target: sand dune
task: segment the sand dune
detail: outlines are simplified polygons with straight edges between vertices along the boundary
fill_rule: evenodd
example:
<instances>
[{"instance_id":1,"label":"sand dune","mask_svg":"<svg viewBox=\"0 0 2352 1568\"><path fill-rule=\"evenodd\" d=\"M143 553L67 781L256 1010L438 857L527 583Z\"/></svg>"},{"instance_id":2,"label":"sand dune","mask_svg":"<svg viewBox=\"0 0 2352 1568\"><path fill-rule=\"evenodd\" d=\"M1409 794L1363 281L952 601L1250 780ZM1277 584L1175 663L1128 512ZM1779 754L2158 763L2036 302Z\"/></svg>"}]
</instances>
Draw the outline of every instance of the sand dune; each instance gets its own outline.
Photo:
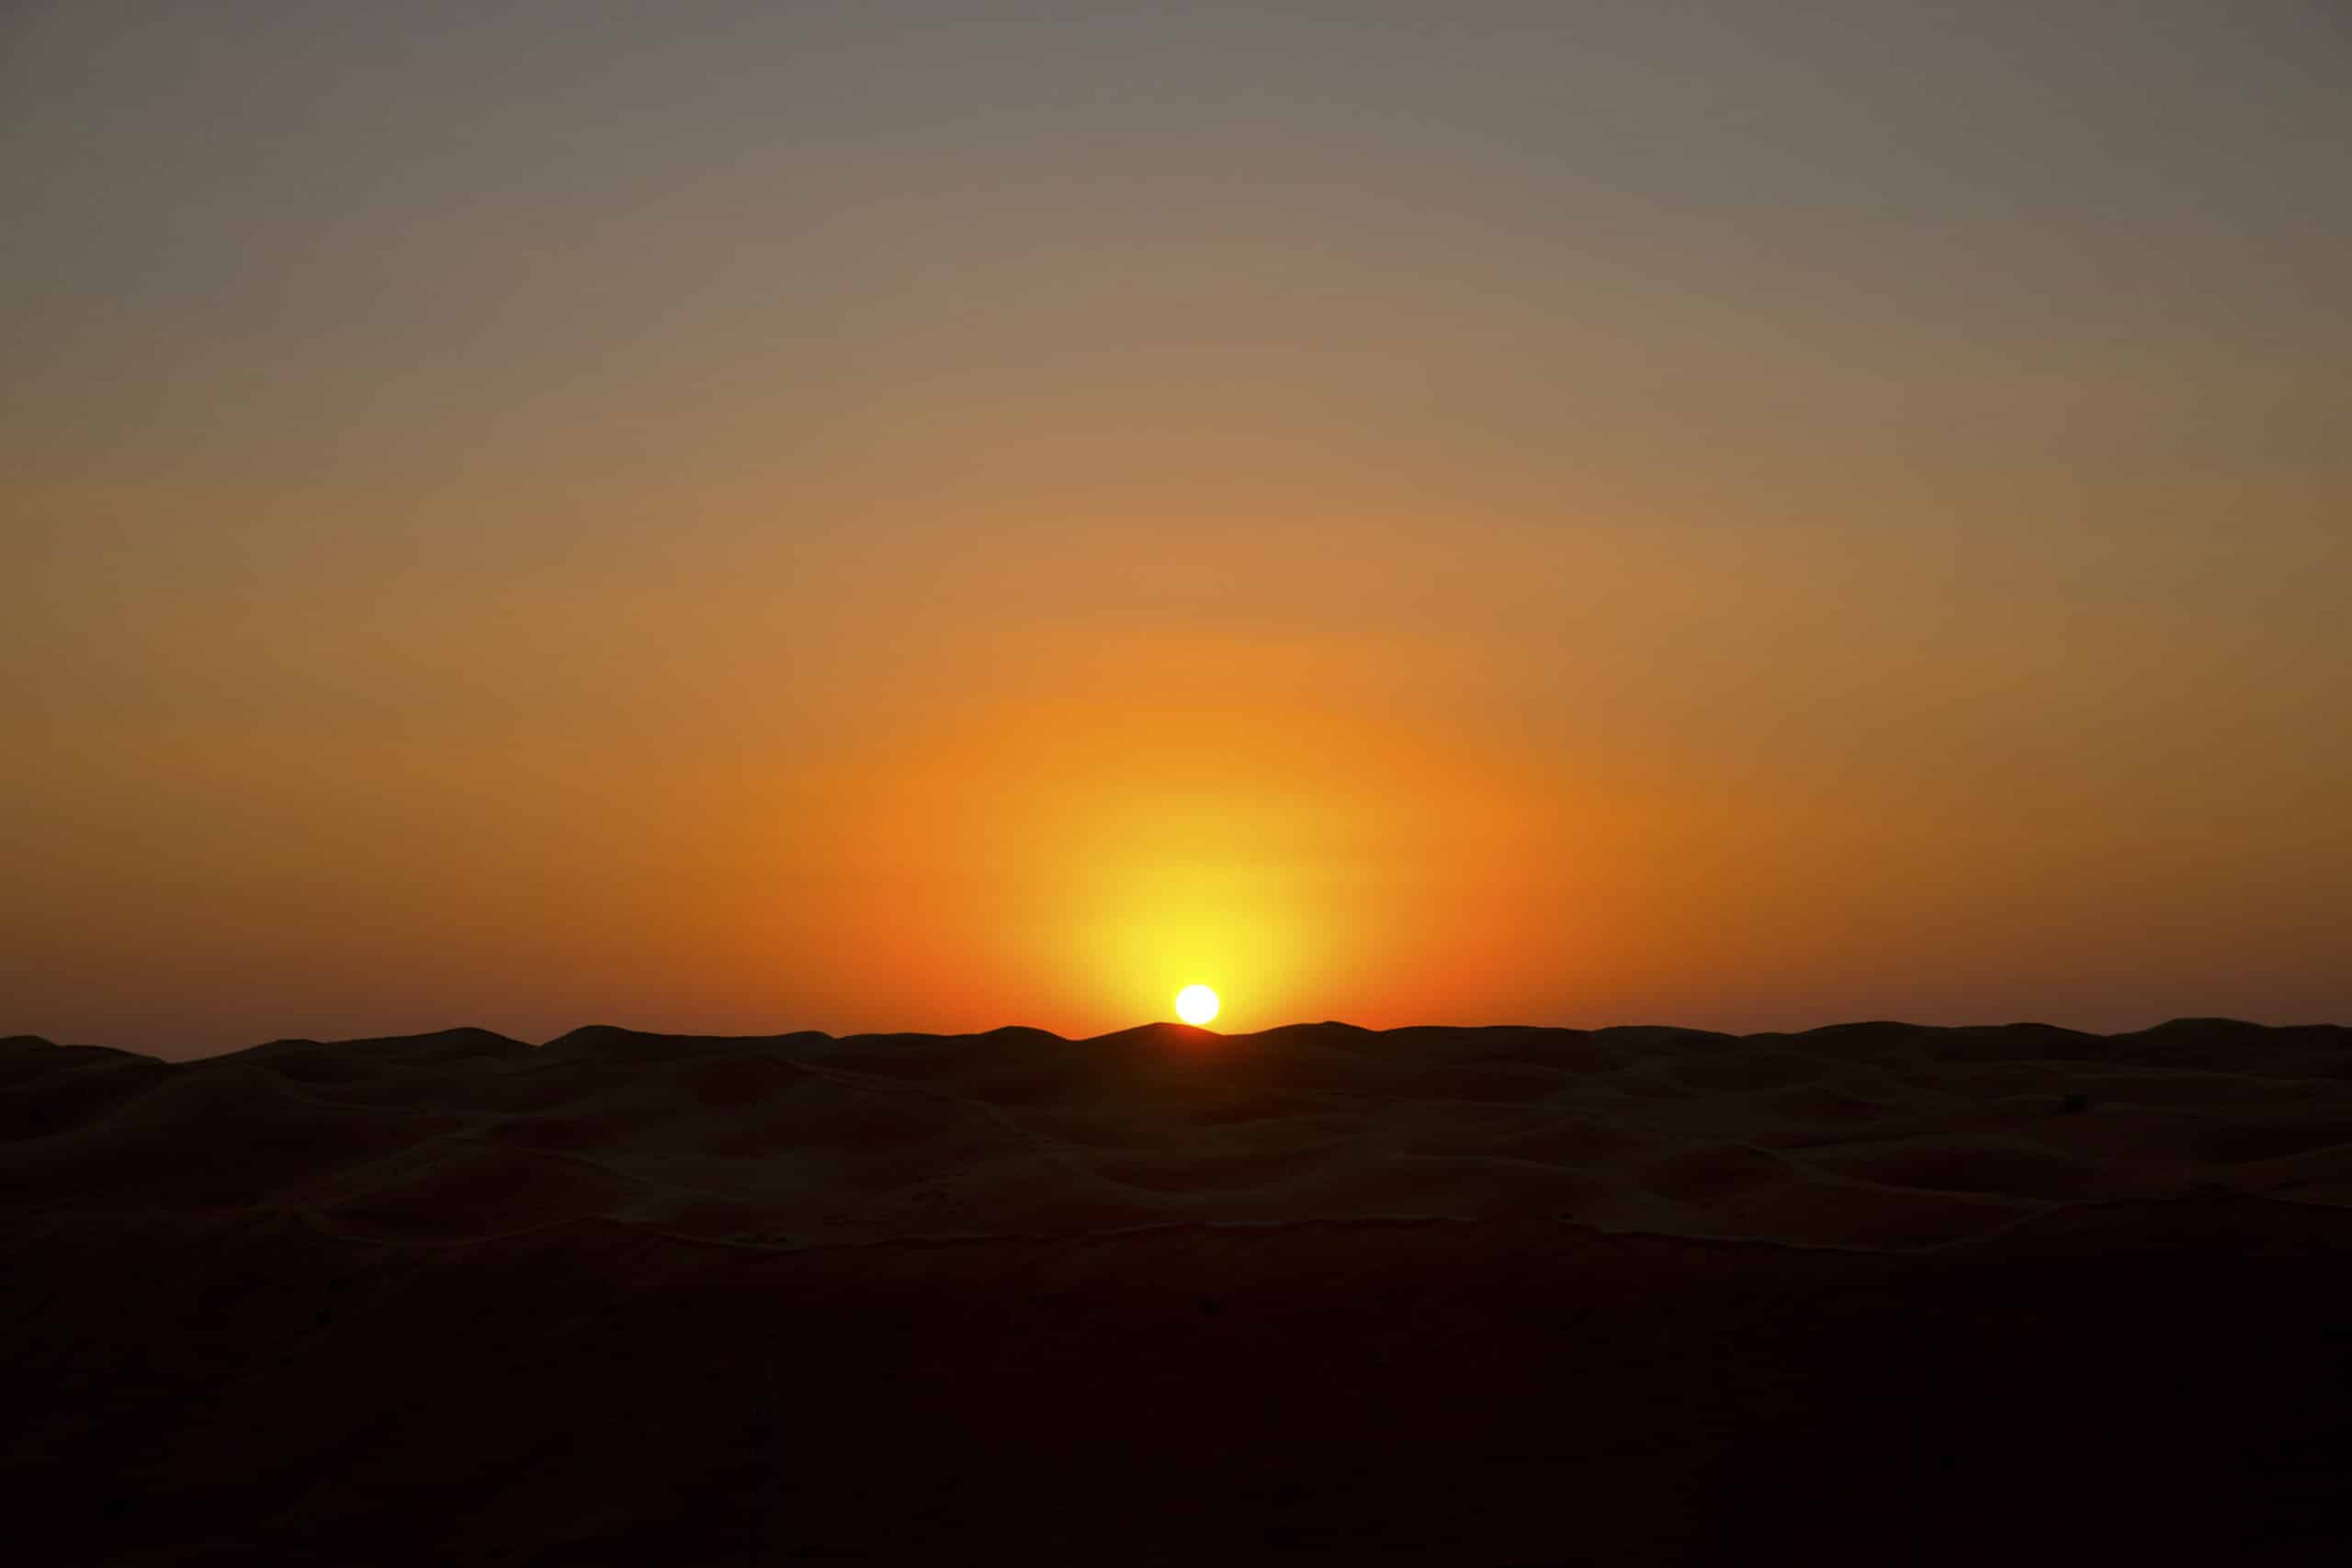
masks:
<instances>
[{"instance_id":1,"label":"sand dune","mask_svg":"<svg viewBox=\"0 0 2352 1568\"><path fill-rule=\"evenodd\" d=\"M267 1209L354 1236L465 1239L589 1218L769 1247L926 1236L1046 1235L1163 1224L1545 1214L1602 1227L1862 1247L1928 1246L1997 1231L2060 1205L2162 1198L2218 1187L2338 1207L2352 1168L2352 1032L2184 1021L2136 1034L2099 1037L2045 1028L1931 1029L1881 1022L1746 1039L1668 1029L1365 1031L1330 1022L1230 1037L1162 1024L1077 1042L1026 1029L965 1036L690 1038L586 1027L537 1048L481 1031L328 1043L288 1041L184 1065L17 1039L0 1055L0 1173L16 1202L61 1209Z\"/></svg>"},{"instance_id":2,"label":"sand dune","mask_svg":"<svg viewBox=\"0 0 2352 1568\"><path fill-rule=\"evenodd\" d=\"M2352 1446L2352 1032L2201 1021L2118 1036L1873 1023L1749 1039L1667 1029L1364 1031L1329 1022L1230 1037L1159 1024L1085 1042L1020 1029L970 1036L699 1038L584 1028L538 1047L471 1030L394 1041L284 1042L186 1065L25 1038L0 1042L0 1401L17 1416L0 1456L22 1532L72 1542L47 1560L117 1563L452 1561L560 1563L853 1562L1971 1562L2080 1551L2134 1562L2324 1562L2341 1533L2333 1496Z\"/></svg>"}]
</instances>

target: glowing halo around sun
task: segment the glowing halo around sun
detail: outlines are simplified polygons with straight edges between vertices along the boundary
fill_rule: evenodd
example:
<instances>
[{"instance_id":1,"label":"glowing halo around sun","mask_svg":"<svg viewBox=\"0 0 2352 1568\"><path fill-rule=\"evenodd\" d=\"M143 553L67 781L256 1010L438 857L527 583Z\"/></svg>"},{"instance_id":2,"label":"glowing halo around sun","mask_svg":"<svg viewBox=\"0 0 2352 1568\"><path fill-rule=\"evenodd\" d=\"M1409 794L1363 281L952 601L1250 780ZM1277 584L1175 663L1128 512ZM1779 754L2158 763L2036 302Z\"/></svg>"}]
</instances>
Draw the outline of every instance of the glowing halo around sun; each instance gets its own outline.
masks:
<instances>
[{"instance_id":1,"label":"glowing halo around sun","mask_svg":"<svg viewBox=\"0 0 2352 1568\"><path fill-rule=\"evenodd\" d=\"M1177 994L1174 1004L1177 1014L1183 1021L1195 1027L1206 1025L1217 1016L1220 1007L1219 999L1214 990L1204 985L1193 984L1185 987Z\"/></svg>"}]
</instances>

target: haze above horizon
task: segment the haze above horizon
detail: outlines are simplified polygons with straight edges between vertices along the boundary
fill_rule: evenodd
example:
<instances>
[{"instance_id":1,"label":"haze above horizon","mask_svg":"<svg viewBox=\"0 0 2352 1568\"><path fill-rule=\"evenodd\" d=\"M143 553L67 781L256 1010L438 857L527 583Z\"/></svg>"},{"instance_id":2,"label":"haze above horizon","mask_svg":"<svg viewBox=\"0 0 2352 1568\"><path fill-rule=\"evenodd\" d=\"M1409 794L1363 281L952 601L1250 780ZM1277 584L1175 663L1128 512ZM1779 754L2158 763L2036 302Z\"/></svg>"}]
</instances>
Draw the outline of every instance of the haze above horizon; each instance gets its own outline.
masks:
<instances>
[{"instance_id":1,"label":"haze above horizon","mask_svg":"<svg viewBox=\"0 0 2352 1568\"><path fill-rule=\"evenodd\" d=\"M2322 6L1957 7L1926 2L1016 6L485 3L332 8L254 0L221 6L27 6L0 17L1 343L0 1032L209 1052L259 1039L401 1034L461 1016L526 1039L595 1016L698 1032L972 1030L1017 1015L1084 1038L1210 985L1234 1034L1289 1017L1666 1019L1738 1033L1870 1017L2132 1030L2176 1015L2352 1020L2352 319L2351 28Z\"/></svg>"}]
</instances>

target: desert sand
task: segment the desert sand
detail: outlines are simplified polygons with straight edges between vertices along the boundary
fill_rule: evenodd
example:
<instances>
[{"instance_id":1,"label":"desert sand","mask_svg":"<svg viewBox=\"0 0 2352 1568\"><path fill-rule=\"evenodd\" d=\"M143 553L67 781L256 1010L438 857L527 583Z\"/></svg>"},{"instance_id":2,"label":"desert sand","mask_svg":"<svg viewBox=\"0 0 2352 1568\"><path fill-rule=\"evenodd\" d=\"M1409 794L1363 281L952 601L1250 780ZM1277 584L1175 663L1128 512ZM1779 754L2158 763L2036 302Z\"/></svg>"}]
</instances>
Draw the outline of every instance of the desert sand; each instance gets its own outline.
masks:
<instances>
[{"instance_id":1,"label":"desert sand","mask_svg":"<svg viewBox=\"0 0 2352 1568\"><path fill-rule=\"evenodd\" d=\"M1616 1562L2335 1560L2352 1425L2352 1031L2182 1021L2134 1034L1869 1023L1745 1038L1668 1028L1362 1030L1333 1022L1231 1036L1163 1024L1080 1042L1019 1028L970 1036L673 1037L589 1027L537 1046L481 1031L324 1043L289 1040L187 1064L21 1037L0 1044L0 1199L10 1511L70 1562L763 1562L823 1561Z\"/></svg>"}]
</instances>

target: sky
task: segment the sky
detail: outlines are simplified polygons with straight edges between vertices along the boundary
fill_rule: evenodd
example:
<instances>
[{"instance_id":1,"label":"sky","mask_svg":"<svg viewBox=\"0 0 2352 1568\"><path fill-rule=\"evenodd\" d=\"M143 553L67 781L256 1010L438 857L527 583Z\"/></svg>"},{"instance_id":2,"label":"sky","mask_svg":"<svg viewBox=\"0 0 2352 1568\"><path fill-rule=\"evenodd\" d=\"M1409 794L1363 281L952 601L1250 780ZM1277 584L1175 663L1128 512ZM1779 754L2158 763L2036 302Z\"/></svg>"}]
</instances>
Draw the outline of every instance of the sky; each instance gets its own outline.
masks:
<instances>
[{"instance_id":1,"label":"sky","mask_svg":"<svg viewBox=\"0 0 2352 1568\"><path fill-rule=\"evenodd\" d=\"M707 1033L1040 1026L1080 1036L1168 1015L1180 985L1215 986L1233 1031L1301 1021L1796 1028L1865 1017L2134 1029L2180 1013L2352 1022L2352 24L2334 5L1733 0L1253 4L148 4L84 1L0 15L0 1026L166 1054L475 1024L537 1040L589 1021Z\"/></svg>"}]
</instances>

